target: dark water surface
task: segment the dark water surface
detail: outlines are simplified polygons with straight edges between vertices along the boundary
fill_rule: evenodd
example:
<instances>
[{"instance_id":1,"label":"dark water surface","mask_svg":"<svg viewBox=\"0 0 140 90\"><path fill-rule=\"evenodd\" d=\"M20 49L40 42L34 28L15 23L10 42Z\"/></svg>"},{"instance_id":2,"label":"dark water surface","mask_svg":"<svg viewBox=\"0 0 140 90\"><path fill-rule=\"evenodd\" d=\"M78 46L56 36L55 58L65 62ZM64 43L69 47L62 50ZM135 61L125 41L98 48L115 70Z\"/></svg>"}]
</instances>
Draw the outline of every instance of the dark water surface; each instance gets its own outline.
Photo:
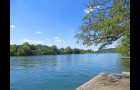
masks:
<instances>
[{"instance_id":1,"label":"dark water surface","mask_svg":"<svg viewBox=\"0 0 140 90\"><path fill-rule=\"evenodd\" d=\"M103 53L99 54L80 54L74 55L76 54L68 55L56 55L36 56L14 56L10 57L10 90L73 90L97 75L103 72L116 73L120 73L123 71L129 71L130 66L130 62L131 61L127 60L120 59L120 54L114 53Z\"/></svg>"}]
</instances>

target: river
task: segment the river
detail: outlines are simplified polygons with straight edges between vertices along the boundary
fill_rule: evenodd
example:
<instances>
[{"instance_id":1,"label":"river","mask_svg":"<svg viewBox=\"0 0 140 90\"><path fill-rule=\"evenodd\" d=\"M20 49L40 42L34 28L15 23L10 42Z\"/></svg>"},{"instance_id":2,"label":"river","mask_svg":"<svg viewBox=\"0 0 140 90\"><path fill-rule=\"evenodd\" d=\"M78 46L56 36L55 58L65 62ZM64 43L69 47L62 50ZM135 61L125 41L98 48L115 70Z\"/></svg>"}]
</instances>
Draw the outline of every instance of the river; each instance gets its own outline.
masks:
<instances>
[{"instance_id":1,"label":"river","mask_svg":"<svg viewBox=\"0 0 140 90\"><path fill-rule=\"evenodd\" d=\"M100 54L95 53L93 54L81 54L61 55L53 55L33 56L11 56L10 59L10 90L73 90L97 75L103 72L112 73L120 73L123 71L129 71L130 69L130 60L122 60L120 54L116 53L98 53Z\"/></svg>"}]
</instances>

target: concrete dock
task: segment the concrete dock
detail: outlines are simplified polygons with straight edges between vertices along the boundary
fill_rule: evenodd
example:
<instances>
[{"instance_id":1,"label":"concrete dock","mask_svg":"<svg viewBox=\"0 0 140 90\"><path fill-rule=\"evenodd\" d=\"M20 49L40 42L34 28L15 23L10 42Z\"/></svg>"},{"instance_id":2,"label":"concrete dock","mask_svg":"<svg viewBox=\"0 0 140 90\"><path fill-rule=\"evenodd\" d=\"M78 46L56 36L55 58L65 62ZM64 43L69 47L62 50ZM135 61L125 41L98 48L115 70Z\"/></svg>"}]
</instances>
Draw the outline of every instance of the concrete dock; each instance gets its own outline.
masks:
<instances>
[{"instance_id":1,"label":"concrete dock","mask_svg":"<svg viewBox=\"0 0 140 90\"><path fill-rule=\"evenodd\" d=\"M97 76L94 78L90 80L76 89L74 90L130 90L130 72L122 72L122 74L116 74L102 73Z\"/></svg>"}]
</instances>

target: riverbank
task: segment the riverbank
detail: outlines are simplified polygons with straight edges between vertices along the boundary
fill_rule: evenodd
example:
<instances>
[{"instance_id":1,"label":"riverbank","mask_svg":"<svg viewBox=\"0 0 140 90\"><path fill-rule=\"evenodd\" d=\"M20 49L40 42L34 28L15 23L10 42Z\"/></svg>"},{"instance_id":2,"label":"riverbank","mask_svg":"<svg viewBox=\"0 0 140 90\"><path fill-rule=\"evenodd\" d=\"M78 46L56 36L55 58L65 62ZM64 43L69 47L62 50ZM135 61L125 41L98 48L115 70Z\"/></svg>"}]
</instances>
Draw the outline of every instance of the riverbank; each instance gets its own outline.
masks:
<instances>
[{"instance_id":1,"label":"riverbank","mask_svg":"<svg viewBox=\"0 0 140 90\"><path fill-rule=\"evenodd\" d=\"M76 89L77 90L130 90L130 72L124 72L121 74L116 74L102 73L97 76L94 78L90 80Z\"/></svg>"},{"instance_id":2,"label":"riverbank","mask_svg":"<svg viewBox=\"0 0 140 90\"><path fill-rule=\"evenodd\" d=\"M122 56L121 59L130 59L130 57Z\"/></svg>"}]
</instances>

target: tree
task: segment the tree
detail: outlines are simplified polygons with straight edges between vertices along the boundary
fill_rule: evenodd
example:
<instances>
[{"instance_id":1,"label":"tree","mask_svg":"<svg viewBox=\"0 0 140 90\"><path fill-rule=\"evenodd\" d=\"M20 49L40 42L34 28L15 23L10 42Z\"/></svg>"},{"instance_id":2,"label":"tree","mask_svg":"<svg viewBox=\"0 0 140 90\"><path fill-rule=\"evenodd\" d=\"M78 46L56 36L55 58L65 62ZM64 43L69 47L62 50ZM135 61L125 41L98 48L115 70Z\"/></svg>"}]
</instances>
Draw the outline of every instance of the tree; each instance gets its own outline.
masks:
<instances>
[{"instance_id":1,"label":"tree","mask_svg":"<svg viewBox=\"0 0 140 90\"><path fill-rule=\"evenodd\" d=\"M85 53L89 53L87 52L91 53L91 51L81 50L83 49L78 49L74 48L76 49L71 49L71 47L69 46L65 48L62 48L58 49L56 45L54 45L50 47L51 46L41 45L35 45L31 44L31 45L28 43L26 42L21 45L10 45L10 56L22 56L37 55L50 55L54 54L52 55L59 54L70 54L75 53L76 54Z\"/></svg>"},{"instance_id":2,"label":"tree","mask_svg":"<svg viewBox=\"0 0 140 90\"><path fill-rule=\"evenodd\" d=\"M10 55L16 55L16 53L18 49L19 48L15 45L10 45Z\"/></svg>"},{"instance_id":3,"label":"tree","mask_svg":"<svg viewBox=\"0 0 140 90\"><path fill-rule=\"evenodd\" d=\"M56 45L52 45L54 46L51 46L51 48L53 52L53 54L57 54L58 53L58 49L57 49Z\"/></svg>"},{"instance_id":4,"label":"tree","mask_svg":"<svg viewBox=\"0 0 140 90\"><path fill-rule=\"evenodd\" d=\"M72 53L76 54L79 53L80 53L77 48L73 48L75 49L72 49Z\"/></svg>"},{"instance_id":5,"label":"tree","mask_svg":"<svg viewBox=\"0 0 140 90\"><path fill-rule=\"evenodd\" d=\"M19 47L16 54L18 56L26 56L26 54L23 48L21 47Z\"/></svg>"},{"instance_id":6,"label":"tree","mask_svg":"<svg viewBox=\"0 0 140 90\"><path fill-rule=\"evenodd\" d=\"M23 43L23 44L21 48L22 49L24 50L25 55L32 55L32 51L30 47L30 44L27 42Z\"/></svg>"},{"instance_id":7,"label":"tree","mask_svg":"<svg viewBox=\"0 0 140 90\"><path fill-rule=\"evenodd\" d=\"M61 48L58 50L59 54L64 54L64 48Z\"/></svg>"},{"instance_id":8,"label":"tree","mask_svg":"<svg viewBox=\"0 0 140 90\"><path fill-rule=\"evenodd\" d=\"M78 40L77 41L78 43L82 42L83 45L88 45L88 46L92 45L96 45L100 44L101 45L99 49L100 50L102 50L107 45L111 44L115 41L121 38L126 38L130 37L130 0L94 0L87 5L88 9L87 8L88 14L85 15L82 20L83 20L83 25L80 26L79 30L76 34L75 36ZM129 45L128 48L130 48Z\"/></svg>"},{"instance_id":9,"label":"tree","mask_svg":"<svg viewBox=\"0 0 140 90\"><path fill-rule=\"evenodd\" d=\"M121 53L125 56L130 56L130 37L126 37L126 38L121 39L121 41L118 46L117 45L116 51Z\"/></svg>"},{"instance_id":10,"label":"tree","mask_svg":"<svg viewBox=\"0 0 140 90\"><path fill-rule=\"evenodd\" d=\"M67 54L72 54L72 50L70 46L69 46L65 48L64 53Z\"/></svg>"}]
</instances>

